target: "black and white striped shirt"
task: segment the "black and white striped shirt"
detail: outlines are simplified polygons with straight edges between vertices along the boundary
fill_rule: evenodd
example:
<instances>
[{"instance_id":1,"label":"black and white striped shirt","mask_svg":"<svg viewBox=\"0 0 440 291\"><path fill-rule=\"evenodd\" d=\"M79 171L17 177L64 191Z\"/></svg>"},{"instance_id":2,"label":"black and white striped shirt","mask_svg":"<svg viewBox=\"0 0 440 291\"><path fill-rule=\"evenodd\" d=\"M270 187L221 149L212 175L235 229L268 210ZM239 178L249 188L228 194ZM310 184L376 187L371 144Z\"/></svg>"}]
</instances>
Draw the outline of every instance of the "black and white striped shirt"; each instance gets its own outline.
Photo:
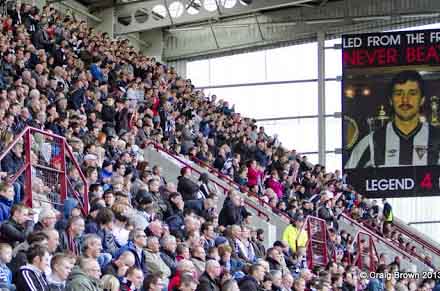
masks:
<instances>
[{"instance_id":1,"label":"black and white striped shirt","mask_svg":"<svg viewBox=\"0 0 440 291\"><path fill-rule=\"evenodd\" d=\"M354 148L348 161L345 166L345 169L372 167L387 167L439 165L440 129L432 126L424 122L420 122L416 128L408 135L403 134L394 124L393 122L389 122L385 127L371 133L364 137Z\"/></svg>"}]
</instances>

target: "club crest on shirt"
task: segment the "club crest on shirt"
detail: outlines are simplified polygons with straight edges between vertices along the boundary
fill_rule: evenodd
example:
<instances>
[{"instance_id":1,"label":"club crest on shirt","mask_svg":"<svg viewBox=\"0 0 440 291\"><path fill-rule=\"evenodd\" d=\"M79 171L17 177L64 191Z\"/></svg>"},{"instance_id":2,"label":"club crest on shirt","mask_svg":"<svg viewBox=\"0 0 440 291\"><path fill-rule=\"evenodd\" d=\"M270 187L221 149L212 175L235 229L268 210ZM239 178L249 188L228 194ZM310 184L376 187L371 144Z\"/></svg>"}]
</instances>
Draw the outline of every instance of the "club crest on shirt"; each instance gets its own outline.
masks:
<instances>
[{"instance_id":1,"label":"club crest on shirt","mask_svg":"<svg viewBox=\"0 0 440 291\"><path fill-rule=\"evenodd\" d=\"M398 149L391 149L387 151L387 154L389 158L394 157L396 156L397 150Z\"/></svg>"},{"instance_id":2,"label":"club crest on shirt","mask_svg":"<svg viewBox=\"0 0 440 291\"><path fill-rule=\"evenodd\" d=\"M420 145L416 145L415 144L414 149L419 159L421 160L427 152L428 148L427 146Z\"/></svg>"}]
</instances>

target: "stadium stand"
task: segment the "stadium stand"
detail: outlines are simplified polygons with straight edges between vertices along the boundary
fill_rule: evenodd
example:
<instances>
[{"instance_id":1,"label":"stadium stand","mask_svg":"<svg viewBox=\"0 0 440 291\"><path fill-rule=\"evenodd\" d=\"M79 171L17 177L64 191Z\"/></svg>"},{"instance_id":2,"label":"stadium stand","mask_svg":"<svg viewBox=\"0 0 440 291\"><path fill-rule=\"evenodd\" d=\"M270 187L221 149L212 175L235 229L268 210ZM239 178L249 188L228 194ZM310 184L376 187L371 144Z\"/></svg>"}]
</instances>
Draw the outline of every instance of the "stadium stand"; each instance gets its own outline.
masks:
<instances>
[{"instance_id":1,"label":"stadium stand","mask_svg":"<svg viewBox=\"0 0 440 291\"><path fill-rule=\"evenodd\" d=\"M311 165L294 152L282 148L249 118L243 117L220 100L205 97L190 81L180 78L174 68L137 53L126 40L115 40L47 6L41 10L28 4L19 4L6 11L0 36L0 123L1 133L0 178L0 287L4 290L182 290L282 290L437 290L436 273L440 253L437 246L401 224L396 224L391 205L385 201L383 209L344 184L339 172L329 173L321 165ZM424 278L397 277L392 274L423 271L433 275ZM364 276L374 271L378 277Z\"/></svg>"}]
</instances>

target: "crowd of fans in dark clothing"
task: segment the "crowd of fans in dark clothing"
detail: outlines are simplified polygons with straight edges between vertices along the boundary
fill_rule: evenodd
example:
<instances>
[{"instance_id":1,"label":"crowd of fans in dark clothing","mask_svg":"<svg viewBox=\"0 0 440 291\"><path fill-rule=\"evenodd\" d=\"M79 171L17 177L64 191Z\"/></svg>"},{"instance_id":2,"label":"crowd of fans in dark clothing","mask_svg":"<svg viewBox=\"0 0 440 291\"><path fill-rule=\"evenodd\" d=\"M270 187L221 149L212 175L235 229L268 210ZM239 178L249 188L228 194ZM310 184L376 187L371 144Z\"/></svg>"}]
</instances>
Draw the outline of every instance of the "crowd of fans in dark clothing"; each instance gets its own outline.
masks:
<instances>
[{"instance_id":1,"label":"crowd of fans in dark clothing","mask_svg":"<svg viewBox=\"0 0 440 291\"><path fill-rule=\"evenodd\" d=\"M76 20L74 15L63 15L49 5L40 9L27 3L9 7L2 21L0 37L0 134L2 152L28 125L66 138L85 175L89 189L90 212L85 217L81 206L70 192L61 209L52 205L54 188L36 173L32 185L33 209L26 207L23 175L13 182L8 180L24 165L23 142L19 142L1 161L0 206L0 289L26 291L66 290L75 291L115 290L174 291L238 291L274 290L279 291L372 290L432 290L436 281L366 279L360 276L362 268L351 263L353 239L349 233L338 229L338 215L345 212L357 219L382 224L381 212L343 182L340 172L328 173L324 167L311 165L305 157L283 148L277 138L271 137L251 119L242 116L225 102L196 90L191 81L180 78L175 69L135 51L126 40L114 40L108 35L88 27L86 22ZM217 209L217 201L221 194L204 174L195 182L190 168L182 168L177 185L166 180L159 165L152 165L144 158L142 149L152 141L177 155L212 166L238 184L239 188L230 191L221 209ZM264 245L264 232L250 225L250 213L243 207L243 192L260 198L276 211L285 213L294 220L282 237L267 249ZM308 238L303 234L302 225L309 214L325 219L330 230L330 263L309 269L305 248ZM399 270L399 262L382 255L377 260L377 271L381 274ZM76 192L83 185L77 169L71 165L67 170L69 180ZM32 145L32 163L49 155L41 142Z\"/></svg>"}]
</instances>

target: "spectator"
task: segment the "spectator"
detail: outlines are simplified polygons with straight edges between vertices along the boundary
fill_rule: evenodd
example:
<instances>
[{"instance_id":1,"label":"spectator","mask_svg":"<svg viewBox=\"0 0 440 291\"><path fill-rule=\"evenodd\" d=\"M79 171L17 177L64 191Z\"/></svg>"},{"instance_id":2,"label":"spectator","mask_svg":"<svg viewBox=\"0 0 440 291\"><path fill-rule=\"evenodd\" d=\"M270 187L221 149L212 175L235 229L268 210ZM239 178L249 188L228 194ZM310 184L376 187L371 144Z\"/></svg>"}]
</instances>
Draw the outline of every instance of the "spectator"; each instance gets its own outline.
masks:
<instances>
[{"instance_id":1,"label":"spectator","mask_svg":"<svg viewBox=\"0 0 440 291\"><path fill-rule=\"evenodd\" d=\"M182 196L184 201L197 199L197 194L199 190L199 186L193 181L191 179L191 169L187 167L185 167L181 169L181 176L178 177L178 183L177 190Z\"/></svg>"},{"instance_id":2,"label":"spectator","mask_svg":"<svg viewBox=\"0 0 440 291\"><path fill-rule=\"evenodd\" d=\"M205 251L203 247L199 245L192 248L191 257L192 257L191 260L193 263L196 269L197 275L197 279L205 270L206 261L205 263L206 258L206 255Z\"/></svg>"},{"instance_id":3,"label":"spectator","mask_svg":"<svg viewBox=\"0 0 440 291\"><path fill-rule=\"evenodd\" d=\"M160 250L160 245L157 237L152 236L147 238L147 244L145 254L145 263L148 269L152 273L162 273L162 280L167 286L168 280L171 274L171 270L162 259L159 252Z\"/></svg>"},{"instance_id":4,"label":"spectator","mask_svg":"<svg viewBox=\"0 0 440 291\"><path fill-rule=\"evenodd\" d=\"M176 290L177 291L195 291L197 288L198 282L190 275L184 275L182 278L180 283Z\"/></svg>"},{"instance_id":5,"label":"spectator","mask_svg":"<svg viewBox=\"0 0 440 291\"><path fill-rule=\"evenodd\" d=\"M221 269L220 265L217 261L211 260L210 260L206 262L206 267L205 271L201 276L199 279L199 284L197 288L197 291L220 291L220 286L218 282L218 279L221 273Z\"/></svg>"},{"instance_id":6,"label":"spectator","mask_svg":"<svg viewBox=\"0 0 440 291\"><path fill-rule=\"evenodd\" d=\"M55 210L51 208L43 208L40 212L38 216L38 222L35 224L34 229L35 231L39 231L47 229L54 229L55 227L56 222L57 218L56 216L57 214Z\"/></svg>"},{"instance_id":7,"label":"spectator","mask_svg":"<svg viewBox=\"0 0 440 291\"><path fill-rule=\"evenodd\" d=\"M161 239L161 243L162 249L160 253L161 258L170 269L171 270L171 274L174 275L176 271L177 264L177 260L175 254L177 246L176 239L173 235L169 235L167 236L166 236Z\"/></svg>"},{"instance_id":8,"label":"spectator","mask_svg":"<svg viewBox=\"0 0 440 291\"><path fill-rule=\"evenodd\" d=\"M219 224L225 226L236 225L240 224L243 220L243 215L241 205L241 201L240 196L237 192L233 192L229 195L229 199L225 199L224 203L219 215Z\"/></svg>"},{"instance_id":9,"label":"spectator","mask_svg":"<svg viewBox=\"0 0 440 291\"><path fill-rule=\"evenodd\" d=\"M101 238L102 242L103 251L113 256L115 255L117 251L120 246L116 242L115 237L112 232L113 227L114 215L111 209L103 208L98 213L96 219L98 226L98 230L97 235Z\"/></svg>"},{"instance_id":10,"label":"spectator","mask_svg":"<svg viewBox=\"0 0 440 291\"><path fill-rule=\"evenodd\" d=\"M11 262L12 256L12 249L10 245L4 243L0 243L0 289L5 288L9 290L15 290L15 286L12 283L12 273L10 269L9 269L7 265Z\"/></svg>"},{"instance_id":11,"label":"spectator","mask_svg":"<svg viewBox=\"0 0 440 291\"><path fill-rule=\"evenodd\" d=\"M9 219L14 197L14 192L12 186L7 183L3 182L1 183L0 184L0 222L2 222Z\"/></svg>"},{"instance_id":12,"label":"spectator","mask_svg":"<svg viewBox=\"0 0 440 291\"><path fill-rule=\"evenodd\" d=\"M168 285L168 291L172 291L176 289L180 286L182 279L185 275L192 277L194 277L196 272L194 264L190 260L186 259L182 259L184 260L181 260L177 263L176 272L174 276L171 279Z\"/></svg>"},{"instance_id":13,"label":"spectator","mask_svg":"<svg viewBox=\"0 0 440 291\"><path fill-rule=\"evenodd\" d=\"M74 255L81 255L81 247L80 243L81 237L85 228L84 219L78 216L70 218L67 224L66 230L60 233L60 248L62 251L66 251Z\"/></svg>"},{"instance_id":14,"label":"spectator","mask_svg":"<svg viewBox=\"0 0 440 291\"><path fill-rule=\"evenodd\" d=\"M144 275L142 270L138 268L134 267L130 267L127 271L125 276L122 281L120 290L123 291L140 291L142 287L144 279Z\"/></svg>"},{"instance_id":15,"label":"spectator","mask_svg":"<svg viewBox=\"0 0 440 291\"><path fill-rule=\"evenodd\" d=\"M49 291L49 286L46 278L45 273L50 266L50 256L48 250L44 247L39 245L35 245L30 248L27 254L27 259L29 264L22 266L19 270L17 275L16 284L17 290L30 291L38 290L45 291Z\"/></svg>"},{"instance_id":16,"label":"spectator","mask_svg":"<svg viewBox=\"0 0 440 291\"><path fill-rule=\"evenodd\" d=\"M81 290L88 291L100 291L100 281L101 271L97 260L90 258L80 258L78 262L77 266L74 267L67 280L66 290L71 291Z\"/></svg>"},{"instance_id":17,"label":"spectator","mask_svg":"<svg viewBox=\"0 0 440 291\"><path fill-rule=\"evenodd\" d=\"M135 229L130 232L129 236L129 240L127 244L121 247L115 257L118 259L124 252L129 251L134 255L135 259L135 266L143 271L145 275L148 271L147 270L146 257L144 249L147 245L147 237L142 229Z\"/></svg>"},{"instance_id":18,"label":"spectator","mask_svg":"<svg viewBox=\"0 0 440 291\"><path fill-rule=\"evenodd\" d=\"M143 283L143 290L150 291L162 291L165 285L162 281L161 276L160 274L151 274L146 277Z\"/></svg>"},{"instance_id":19,"label":"spectator","mask_svg":"<svg viewBox=\"0 0 440 291\"><path fill-rule=\"evenodd\" d=\"M65 290L66 286L66 281L68 277L71 272L74 265L74 259L66 255L61 253L56 255L52 257L51 262L51 268L52 272L47 279L49 287L49 290Z\"/></svg>"},{"instance_id":20,"label":"spectator","mask_svg":"<svg viewBox=\"0 0 440 291\"><path fill-rule=\"evenodd\" d=\"M258 264L255 264L251 266L249 271L249 275L245 276L239 283L240 291L251 291L258 290L259 288L260 283L264 281L265 272L264 267Z\"/></svg>"},{"instance_id":21,"label":"spectator","mask_svg":"<svg viewBox=\"0 0 440 291\"><path fill-rule=\"evenodd\" d=\"M297 247L305 247L308 240L308 238L307 234L303 228L304 222L304 217L300 215L299 215L294 219L293 223L289 224L284 231L282 239L287 242L290 247L292 253L296 253Z\"/></svg>"},{"instance_id":22,"label":"spectator","mask_svg":"<svg viewBox=\"0 0 440 291\"><path fill-rule=\"evenodd\" d=\"M22 204L16 204L12 206L10 219L2 223L0 227L0 239L4 242L9 244L15 246L19 243L24 242L28 233L29 233L33 226L28 223L30 221L29 212L28 208Z\"/></svg>"},{"instance_id":23,"label":"spectator","mask_svg":"<svg viewBox=\"0 0 440 291\"><path fill-rule=\"evenodd\" d=\"M103 273L103 274L107 274L112 275L119 278L125 275L128 269L135 265L135 258L132 252L127 250L127 251L123 252L118 258L113 260L104 268Z\"/></svg>"},{"instance_id":24,"label":"spectator","mask_svg":"<svg viewBox=\"0 0 440 291\"><path fill-rule=\"evenodd\" d=\"M101 278L102 284L102 288L103 290L114 291L120 291L120 283L118 279L115 276L107 274Z\"/></svg>"}]
</instances>

